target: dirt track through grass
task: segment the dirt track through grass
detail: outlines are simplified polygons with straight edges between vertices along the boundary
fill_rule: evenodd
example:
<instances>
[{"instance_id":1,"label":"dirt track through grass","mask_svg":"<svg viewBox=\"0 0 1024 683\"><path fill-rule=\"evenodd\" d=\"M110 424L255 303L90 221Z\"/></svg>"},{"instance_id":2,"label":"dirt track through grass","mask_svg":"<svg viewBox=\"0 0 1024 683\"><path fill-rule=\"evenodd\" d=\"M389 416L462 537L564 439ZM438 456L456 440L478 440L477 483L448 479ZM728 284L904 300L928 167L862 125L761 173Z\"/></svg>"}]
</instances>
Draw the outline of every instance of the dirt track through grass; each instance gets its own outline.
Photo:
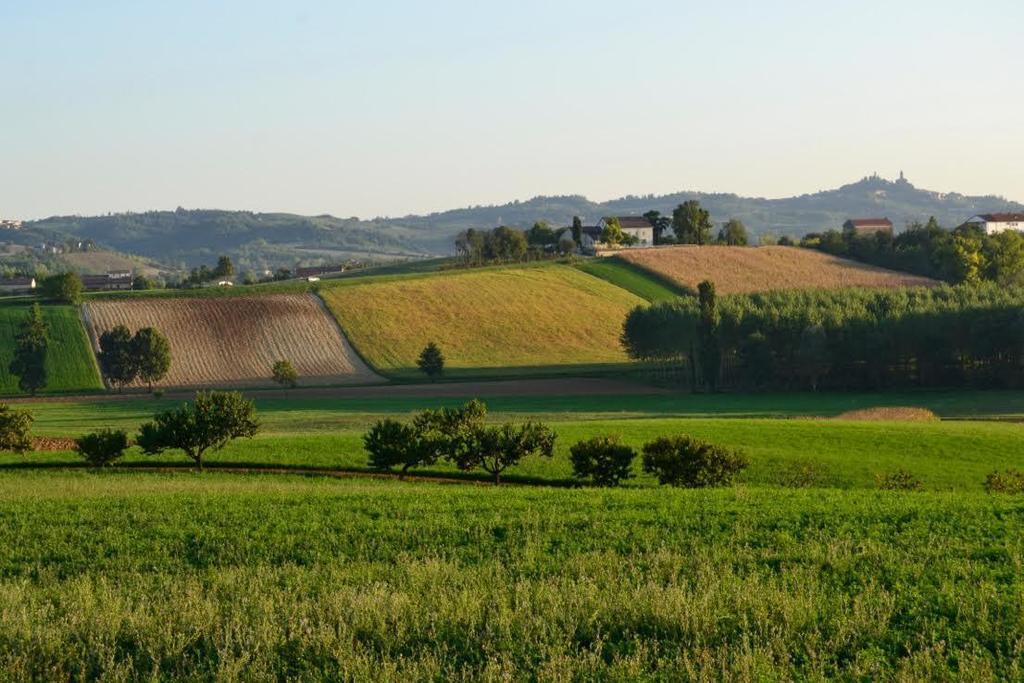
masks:
<instances>
[{"instance_id":1,"label":"dirt track through grass","mask_svg":"<svg viewBox=\"0 0 1024 683\"><path fill-rule=\"evenodd\" d=\"M744 293L783 289L862 287L887 287L936 286L936 282L927 278L858 263L809 249L779 246L759 247L697 246L679 246L642 250L629 250L619 253L620 258L664 277L682 287L693 289L703 280L713 280L719 294Z\"/></svg>"},{"instance_id":2,"label":"dirt track through grass","mask_svg":"<svg viewBox=\"0 0 1024 683\"><path fill-rule=\"evenodd\" d=\"M278 360L289 360L298 371L300 384L372 383L380 380L356 355L320 301L311 293L252 297L151 299L92 301L86 304L87 318L96 338L106 330L123 323L133 331L146 326L154 326L169 338L173 358L170 371L161 386L255 386L271 384L271 365Z\"/></svg>"}]
</instances>

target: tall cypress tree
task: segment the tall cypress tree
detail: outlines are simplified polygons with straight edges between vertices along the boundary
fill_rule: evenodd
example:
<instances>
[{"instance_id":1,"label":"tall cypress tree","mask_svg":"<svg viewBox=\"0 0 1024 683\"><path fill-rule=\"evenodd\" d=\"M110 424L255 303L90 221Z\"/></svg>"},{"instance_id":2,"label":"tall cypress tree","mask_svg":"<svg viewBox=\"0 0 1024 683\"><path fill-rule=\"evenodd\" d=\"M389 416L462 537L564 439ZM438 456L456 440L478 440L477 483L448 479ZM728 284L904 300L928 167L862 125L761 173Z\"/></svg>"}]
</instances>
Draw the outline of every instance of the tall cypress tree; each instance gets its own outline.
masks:
<instances>
[{"instance_id":1,"label":"tall cypress tree","mask_svg":"<svg viewBox=\"0 0 1024 683\"><path fill-rule=\"evenodd\" d=\"M45 365L48 348L48 326L42 316L40 305L35 303L28 316L21 325L17 336L14 356L8 369L11 373L19 378L19 389L33 395L46 386L48 378Z\"/></svg>"},{"instance_id":2,"label":"tall cypress tree","mask_svg":"<svg viewBox=\"0 0 1024 683\"><path fill-rule=\"evenodd\" d=\"M698 285L700 314L697 331L701 376L706 387L713 392L717 390L721 361L721 354L718 337L720 318L717 307L715 287L711 281L703 281Z\"/></svg>"}]
</instances>

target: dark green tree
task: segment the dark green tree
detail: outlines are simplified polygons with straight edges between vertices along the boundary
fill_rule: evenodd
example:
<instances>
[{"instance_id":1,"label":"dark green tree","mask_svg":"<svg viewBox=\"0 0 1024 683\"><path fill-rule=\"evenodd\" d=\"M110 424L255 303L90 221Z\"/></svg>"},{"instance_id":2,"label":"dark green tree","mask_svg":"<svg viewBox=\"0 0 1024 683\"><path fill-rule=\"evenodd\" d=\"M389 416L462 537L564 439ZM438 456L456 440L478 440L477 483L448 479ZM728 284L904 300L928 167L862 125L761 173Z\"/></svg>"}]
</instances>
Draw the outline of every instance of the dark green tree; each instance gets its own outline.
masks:
<instances>
[{"instance_id":1,"label":"dark green tree","mask_svg":"<svg viewBox=\"0 0 1024 683\"><path fill-rule=\"evenodd\" d=\"M388 470L400 465L402 477L412 467L436 462L436 456L433 460L423 457L430 455L422 449L415 427L390 419L385 419L375 423L363 438L364 446L369 455L369 466L379 470Z\"/></svg>"},{"instance_id":2,"label":"dark green tree","mask_svg":"<svg viewBox=\"0 0 1024 683\"><path fill-rule=\"evenodd\" d=\"M650 210L642 215L649 220L654 229L654 240L656 245L664 242L668 232L672 227L672 217L661 215L660 211L654 210Z\"/></svg>"},{"instance_id":3,"label":"dark green tree","mask_svg":"<svg viewBox=\"0 0 1024 683\"><path fill-rule=\"evenodd\" d=\"M165 377L170 368L172 359L170 345L166 337L153 327L147 327L139 330L135 335L132 341L131 349L139 378L146 382L151 392L154 384Z\"/></svg>"},{"instance_id":4,"label":"dark green tree","mask_svg":"<svg viewBox=\"0 0 1024 683\"><path fill-rule=\"evenodd\" d=\"M90 465L96 467L103 467L111 464L123 456L124 452L129 446L127 434L122 430L101 429L101 430L88 434L75 440L75 449L86 461Z\"/></svg>"},{"instance_id":5,"label":"dark green tree","mask_svg":"<svg viewBox=\"0 0 1024 683\"><path fill-rule=\"evenodd\" d=\"M711 235L713 227L709 212L702 208L698 200L688 200L676 208L673 212L672 224L677 238L680 243L689 244L705 245L711 243Z\"/></svg>"},{"instance_id":6,"label":"dark green tree","mask_svg":"<svg viewBox=\"0 0 1024 683\"><path fill-rule=\"evenodd\" d=\"M730 219L723 226L718 235L718 243L731 246L747 246L749 242L748 234L745 226L739 219Z\"/></svg>"},{"instance_id":7,"label":"dark green tree","mask_svg":"<svg viewBox=\"0 0 1024 683\"><path fill-rule=\"evenodd\" d=\"M97 357L102 373L110 385L121 388L133 382L138 377L138 366L133 348L131 331L125 325L118 325L113 328L102 333L99 338L99 344L100 350Z\"/></svg>"},{"instance_id":8,"label":"dark green tree","mask_svg":"<svg viewBox=\"0 0 1024 683\"><path fill-rule=\"evenodd\" d=\"M572 220L571 233L573 239L578 246L581 242L582 234L582 229L583 225L580 216L574 216Z\"/></svg>"},{"instance_id":9,"label":"dark green tree","mask_svg":"<svg viewBox=\"0 0 1024 683\"><path fill-rule=\"evenodd\" d=\"M686 436L682 435L673 437L662 437L643 445L643 468L645 472L655 475L661 484L691 488L722 486L730 484L734 476L748 466L748 460L743 454Z\"/></svg>"},{"instance_id":10,"label":"dark green tree","mask_svg":"<svg viewBox=\"0 0 1024 683\"><path fill-rule=\"evenodd\" d=\"M40 306L36 303L32 307L27 317L21 324L15 339L15 346L13 358L9 366L10 373L18 377L20 390L34 395L48 384L48 375L46 365L49 343L49 327L43 318Z\"/></svg>"},{"instance_id":11,"label":"dark green tree","mask_svg":"<svg viewBox=\"0 0 1024 683\"><path fill-rule=\"evenodd\" d=\"M180 408L156 414L153 421L141 425L136 443L148 454L158 454L168 449L180 449L194 462L199 470L203 470L203 457L208 451L221 449L231 441L238 438L253 438L259 429L254 403L245 399L237 392L213 392L198 392L193 402L183 404Z\"/></svg>"},{"instance_id":12,"label":"dark green tree","mask_svg":"<svg viewBox=\"0 0 1024 683\"><path fill-rule=\"evenodd\" d=\"M527 241L530 246L543 248L547 246L556 244L557 240L557 236L555 232L546 221L537 221L527 233Z\"/></svg>"},{"instance_id":13,"label":"dark green tree","mask_svg":"<svg viewBox=\"0 0 1024 683\"><path fill-rule=\"evenodd\" d=\"M630 447L622 443L618 436L601 436L578 442L570 448L570 458L575 476L580 479L590 479L595 485L613 487L619 485L621 481L632 477L632 463L637 453Z\"/></svg>"},{"instance_id":14,"label":"dark green tree","mask_svg":"<svg viewBox=\"0 0 1024 683\"><path fill-rule=\"evenodd\" d=\"M420 370L432 381L443 374L445 359L438 345L434 342L430 341L421 352L417 360L417 364Z\"/></svg>"},{"instance_id":15,"label":"dark green tree","mask_svg":"<svg viewBox=\"0 0 1024 683\"><path fill-rule=\"evenodd\" d=\"M80 276L73 272L64 272L45 278L40 284L40 290L45 298L55 302L73 305L79 305L82 300L83 285Z\"/></svg>"},{"instance_id":16,"label":"dark green tree","mask_svg":"<svg viewBox=\"0 0 1024 683\"><path fill-rule=\"evenodd\" d=\"M552 457L555 438L554 433L544 425L532 421L519 425L509 423L491 427L477 426L468 432L466 446L457 453L453 459L456 466L465 471L480 468L491 475L494 484L500 484L502 474L506 469L519 463L523 458L535 453L548 457Z\"/></svg>"},{"instance_id":17,"label":"dark green tree","mask_svg":"<svg viewBox=\"0 0 1024 683\"><path fill-rule=\"evenodd\" d=\"M213 271L213 276L219 278L224 278L233 276L235 272L234 264L229 256L223 255L218 258L217 264Z\"/></svg>"},{"instance_id":18,"label":"dark green tree","mask_svg":"<svg viewBox=\"0 0 1024 683\"><path fill-rule=\"evenodd\" d=\"M721 367L721 351L719 343L719 325L720 321L714 284L709 281L703 281L698 286L698 297L700 313L699 323L697 329L701 377L707 389L713 392L717 390L718 383Z\"/></svg>"}]
</instances>

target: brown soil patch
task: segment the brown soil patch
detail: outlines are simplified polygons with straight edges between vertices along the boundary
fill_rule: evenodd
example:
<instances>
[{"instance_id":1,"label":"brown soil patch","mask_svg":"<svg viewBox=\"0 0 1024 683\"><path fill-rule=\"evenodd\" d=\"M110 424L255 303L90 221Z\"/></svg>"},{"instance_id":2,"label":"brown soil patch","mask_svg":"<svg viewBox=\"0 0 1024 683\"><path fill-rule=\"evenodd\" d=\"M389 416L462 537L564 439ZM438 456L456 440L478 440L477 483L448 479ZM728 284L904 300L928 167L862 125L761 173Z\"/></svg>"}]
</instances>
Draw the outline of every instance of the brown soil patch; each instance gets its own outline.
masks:
<instances>
[{"instance_id":1,"label":"brown soil patch","mask_svg":"<svg viewBox=\"0 0 1024 683\"><path fill-rule=\"evenodd\" d=\"M281 359L289 360L298 372L300 384L364 384L381 381L353 351L334 320L317 297L309 294L249 297L172 298L132 299L88 302L83 308L94 348L102 332L122 323L133 331L146 326L153 326L168 337L173 360L168 375L159 385L164 387L207 386L256 386L272 384L271 365Z\"/></svg>"},{"instance_id":2,"label":"brown soil patch","mask_svg":"<svg viewBox=\"0 0 1024 683\"><path fill-rule=\"evenodd\" d=\"M784 289L862 287L892 288L917 286L932 287L939 283L931 279L876 267L836 257L815 250L782 246L750 247L708 246L668 246L652 249L623 250L616 253L619 257L668 279L680 286L695 290L700 281L712 280L720 294L747 293Z\"/></svg>"},{"instance_id":3,"label":"brown soil patch","mask_svg":"<svg viewBox=\"0 0 1024 683\"><path fill-rule=\"evenodd\" d=\"M869 408L847 411L830 419L849 421L934 421L939 419L937 415L927 408L915 407L874 407Z\"/></svg>"},{"instance_id":4,"label":"brown soil patch","mask_svg":"<svg viewBox=\"0 0 1024 683\"><path fill-rule=\"evenodd\" d=\"M59 437L34 437L32 440L32 451L65 451L74 450L76 444L74 439Z\"/></svg>"}]
</instances>

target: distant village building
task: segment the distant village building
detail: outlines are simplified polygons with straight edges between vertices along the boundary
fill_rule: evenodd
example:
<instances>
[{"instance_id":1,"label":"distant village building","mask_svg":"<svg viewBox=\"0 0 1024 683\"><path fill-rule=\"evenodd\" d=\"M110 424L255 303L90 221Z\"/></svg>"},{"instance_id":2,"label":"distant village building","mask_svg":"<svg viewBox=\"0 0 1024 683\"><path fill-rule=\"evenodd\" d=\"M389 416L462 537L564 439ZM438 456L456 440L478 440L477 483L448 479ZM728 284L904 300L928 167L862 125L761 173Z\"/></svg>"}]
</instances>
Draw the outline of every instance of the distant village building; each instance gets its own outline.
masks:
<instances>
[{"instance_id":1,"label":"distant village building","mask_svg":"<svg viewBox=\"0 0 1024 683\"><path fill-rule=\"evenodd\" d=\"M843 229L856 235L868 235L883 232L892 234L893 230L893 223L887 218L859 218L847 220L843 225Z\"/></svg>"},{"instance_id":2,"label":"distant village building","mask_svg":"<svg viewBox=\"0 0 1024 683\"><path fill-rule=\"evenodd\" d=\"M123 290L130 290L133 286L133 272L129 270L125 271L109 271L105 274L101 275L85 275L81 277L83 285L86 290L100 291Z\"/></svg>"},{"instance_id":3,"label":"distant village building","mask_svg":"<svg viewBox=\"0 0 1024 683\"><path fill-rule=\"evenodd\" d=\"M312 282L318 281L323 276L334 273L339 273L344 271L344 267L340 265L332 265L328 266L300 267L295 270L295 277Z\"/></svg>"},{"instance_id":4,"label":"distant village building","mask_svg":"<svg viewBox=\"0 0 1024 683\"><path fill-rule=\"evenodd\" d=\"M0 293L5 294L23 294L30 293L36 288L37 284L35 278L29 277L15 277L11 278L0 278Z\"/></svg>"},{"instance_id":5,"label":"distant village building","mask_svg":"<svg viewBox=\"0 0 1024 683\"><path fill-rule=\"evenodd\" d=\"M995 234L1003 232L1007 230L1024 231L1024 213L994 213L974 216L966 221L965 225L981 227L986 234Z\"/></svg>"},{"instance_id":6,"label":"distant village building","mask_svg":"<svg viewBox=\"0 0 1024 683\"><path fill-rule=\"evenodd\" d=\"M637 243L627 248L646 248L654 245L654 228L650 221L643 217L616 217L624 234L636 237ZM585 254L595 254L599 248L606 246L602 243L601 236L612 217L605 217L595 226L581 226L580 231L580 251ZM557 236L559 241L567 239L573 239L572 228L564 228Z\"/></svg>"},{"instance_id":7,"label":"distant village building","mask_svg":"<svg viewBox=\"0 0 1024 683\"><path fill-rule=\"evenodd\" d=\"M14 219L0 219L0 229L18 230L22 228L23 224L23 221Z\"/></svg>"}]
</instances>

